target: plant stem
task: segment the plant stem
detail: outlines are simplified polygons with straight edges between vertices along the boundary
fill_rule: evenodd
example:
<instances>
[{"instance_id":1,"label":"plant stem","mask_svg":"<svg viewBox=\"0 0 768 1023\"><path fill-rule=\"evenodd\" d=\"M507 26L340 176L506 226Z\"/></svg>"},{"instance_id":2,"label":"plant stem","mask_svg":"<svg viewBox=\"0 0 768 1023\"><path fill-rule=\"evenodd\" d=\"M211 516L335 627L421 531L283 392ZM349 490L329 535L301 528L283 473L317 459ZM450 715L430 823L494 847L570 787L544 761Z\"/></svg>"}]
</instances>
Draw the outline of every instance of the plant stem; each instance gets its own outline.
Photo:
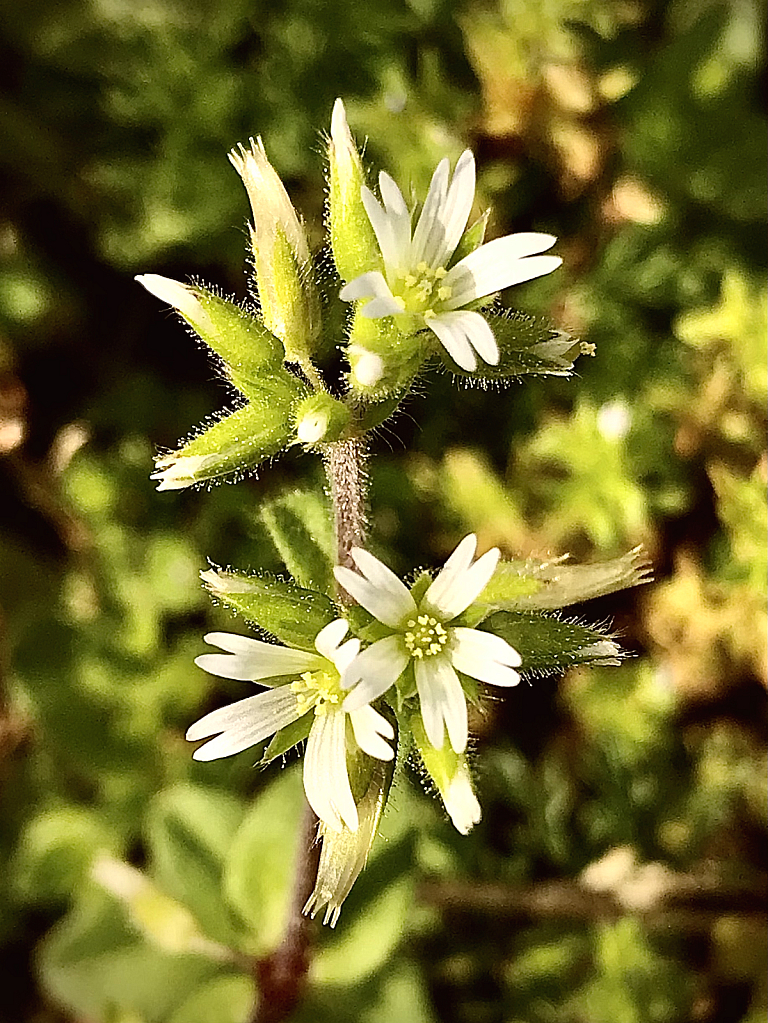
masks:
<instances>
[{"instance_id":1,"label":"plant stem","mask_svg":"<svg viewBox=\"0 0 768 1023\"><path fill-rule=\"evenodd\" d=\"M305 804L300 847L303 851L296 868L290 916L280 945L269 955L255 961L253 971L258 987L259 997L249 1023L284 1023L300 1002L305 992L311 952L311 921L303 913L303 908L312 893L317 873L320 845L317 839L317 818L309 806ZM333 510L338 564L352 566L351 548L364 542L366 522L365 509L366 502L365 441L359 437L333 443L326 448L325 464ZM351 599L347 594L339 593L348 603Z\"/></svg>"},{"instance_id":2,"label":"plant stem","mask_svg":"<svg viewBox=\"0 0 768 1023\"><path fill-rule=\"evenodd\" d=\"M366 506L367 474L365 470L366 450L363 437L354 437L328 445L325 458L325 467L329 483L334 515L335 532L337 543L337 564L348 567L354 567L350 552L352 547L361 545L365 541L366 527Z\"/></svg>"}]
</instances>

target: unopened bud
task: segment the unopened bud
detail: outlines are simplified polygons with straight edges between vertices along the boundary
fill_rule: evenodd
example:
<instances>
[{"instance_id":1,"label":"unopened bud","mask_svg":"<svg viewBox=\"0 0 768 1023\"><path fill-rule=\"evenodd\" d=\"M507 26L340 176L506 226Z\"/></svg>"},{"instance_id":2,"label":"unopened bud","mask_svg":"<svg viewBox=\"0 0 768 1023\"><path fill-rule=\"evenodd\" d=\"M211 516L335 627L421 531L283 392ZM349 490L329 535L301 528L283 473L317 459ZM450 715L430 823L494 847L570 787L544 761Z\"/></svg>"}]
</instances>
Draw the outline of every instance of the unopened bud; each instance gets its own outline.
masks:
<instances>
[{"instance_id":1,"label":"unopened bud","mask_svg":"<svg viewBox=\"0 0 768 1023\"><path fill-rule=\"evenodd\" d=\"M455 752L449 743L445 742L441 749L436 749L428 740L420 714L414 714L410 722L416 747L427 771L437 788L446 810L457 830L465 836L481 819L481 808L474 791L465 754Z\"/></svg>"},{"instance_id":2,"label":"unopened bud","mask_svg":"<svg viewBox=\"0 0 768 1023\"><path fill-rule=\"evenodd\" d=\"M252 393L248 404L219 420L194 436L175 451L156 458L156 472L150 477L158 482L158 490L181 489L200 483L246 474L262 461L289 445L294 406L307 392L297 379L281 374L263 380L260 394Z\"/></svg>"},{"instance_id":3,"label":"unopened bud","mask_svg":"<svg viewBox=\"0 0 768 1023\"><path fill-rule=\"evenodd\" d=\"M278 175L267 159L261 138L250 140L250 149L240 146L228 156L244 182L253 213L252 241L256 278L264 321L269 330L283 341L289 360L303 362L310 355L319 326L319 301L309 265L310 254L305 231Z\"/></svg>"},{"instance_id":4,"label":"unopened bud","mask_svg":"<svg viewBox=\"0 0 768 1023\"><path fill-rule=\"evenodd\" d=\"M370 399L379 400L406 390L422 365L425 355L421 337L415 334L403 334L391 318L367 319L359 308L355 313L347 351L350 367L349 383L353 392Z\"/></svg>"},{"instance_id":5,"label":"unopened bud","mask_svg":"<svg viewBox=\"0 0 768 1023\"><path fill-rule=\"evenodd\" d=\"M265 368L273 369L280 366L285 356L283 345L260 320L235 303L222 298L201 285L189 285L155 274L138 275L135 279L156 297L172 306L197 333L221 360L229 379L247 395L250 384L259 380Z\"/></svg>"},{"instance_id":6,"label":"unopened bud","mask_svg":"<svg viewBox=\"0 0 768 1023\"><path fill-rule=\"evenodd\" d=\"M328 150L330 174L329 221L331 244L335 262L341 279L348 281L367 271L383 269L380 251L369 219L362 202L361 191L365 178L361 160L348 126L344 106L341 100L337 98L332 113L330 140Z\"/></svg>"},{"instance_id":7,"label":"unopened bud","mask_svg":"<svg viewBox=\"0 0 768 1023\"><path fill-rule=\"evenodd\" d=\"M349 425L350 413L347 405L325 392L317 392L304 399L296 408L295 417L297 436L302 443L309 445L320 443L328 443L338 440Z\"/></svg>"}]
</instances>

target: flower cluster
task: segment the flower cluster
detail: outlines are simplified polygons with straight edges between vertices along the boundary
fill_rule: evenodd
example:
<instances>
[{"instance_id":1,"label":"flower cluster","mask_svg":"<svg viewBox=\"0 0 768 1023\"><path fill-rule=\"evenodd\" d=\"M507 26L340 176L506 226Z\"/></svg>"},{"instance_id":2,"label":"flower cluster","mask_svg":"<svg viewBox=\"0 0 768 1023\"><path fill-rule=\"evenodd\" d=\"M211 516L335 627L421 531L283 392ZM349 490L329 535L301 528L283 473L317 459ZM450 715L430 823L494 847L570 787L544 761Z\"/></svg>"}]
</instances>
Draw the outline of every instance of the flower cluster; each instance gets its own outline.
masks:
<instances>
[{"instance_id":1,"label":"flower cluster","mask_svg":"<svg viewBox=\"0 0 768 1023\"><path fill-rule=\"evenodd\" d=\"M257 684L259 692L208 713L187 730L189 741L206 740L192 755L202 762L228 757L265 743L261 765L304 743L303 783L322 841L317 880L304 912L314 915L325 906L325 922L335 924L343 901L367 859L400 755L413 758L430 777L455 828L464 835L482 819L467 757L471 704L480 704L484 685L509 688L521 682L519 670L548 672L579 663L615 663L619 648L603 631L558 618L551 610L644 580L635 552L593 572L550 563L503 562L496 547L477 557L477 537L466 535L435 576L422 571L409 586L360 544L365 508L363 457L366 434L391 416L432 353L441 357L450 370L498 380L530 373L568 375L583 345L530 315L502 315L488 307L497 291L554 272L562 260L547 253L556 240L550 233L516 233L484 243L486 216L467 227L475 198L475 160L467 149L451 171L448 159L440 160L421 208L411 209L391 176L379 174L379 198L370 188L340 100L335 103L328 146L328 239L340 282L336 314L327 316L304 226L259 137L231 151L230 160L245 187L251 209L252 298L240 304L199 283L184 284L150 273L136 278L151 294L172 306L208 347L220 372L237 395L235 407L214 414L175 449L158 456L153 477L162 491L241 477L294 445L323 455L337 524L338 566L317 539L317 522L295 505L274 526L273 539L296 579L212 569L201 574L213 597L256 625L275 642L218 631L204 637L220 652L199 655L196 664L211 675ZM331 342L337 343L348 368L339 379L326 380ZM329 337L343 302L352 304L343 338Z\"/></svg>"},{"instance_id":2,"label":"flower cluster","mask_svg":"<svg viewBox=\"0 0 768 1023\"><path fill-rule=\"evenodd\" d=\"M372 704L384 697L393 715L398 705L396 686L405 700L417 698L431 757L444 750L446 730L450 744L445 752L454 767L447 778L434 777L448 809L455 807L461 830L467 831L465 807L471 788L463 756L468 740L468 710L461 676L500 686L515 686L520 680L521 656L507 642L489 632L459 625L460 617L486 587L498 564L499 550L493 548L473 563L477 539L471 534L462 541L420 599L378 559L365 550L353 547L352 556L360 572L337 566L334 573L341 586L385 628L388 634L361 649L359 637L342 642L350 626L341 618L324 627L315 638L314 651L285 648L246 637L224 633L209 634L205 640L227 652L201 655L195 662L211 674L270 686L266 691L210 713L190 727L186 738L194 740L215 736L194 752L195 759L208 761L242 752L306 716L310 720L304 763L304 785L308 801L327 829L357 831L358 817L349 777L349 764L364 754L385 761L393 759L394 726Z\"/></svg>"},{"instance_id":3,"label":"flower cluster","mask_svg":"<svg viewBox=\"0 0 768 1023\"><path fill-rule=\"evenodd\" d=\"M393 316L407 329L426 327L433 332L457 365L472 372L477 366L476 355L491 366L499 363L499 350L491 328L485 318L469 306L505 288L537 278L555 270L563 261L558 257L540 254L555 245L556 237L541 233L520 233L503 237L482 245L455 262L457 250L465 232L475 193L475 163L472 151L466 150L458 160L451 180L447 158L438 164L416 226L412 231L412 215L397 184L383 171L379 176L381 204L367 187L362 187L362 201L378 241L385 268L384 274L377 270L363 273L345 285L340 294L345 301L365 300L361 315L370 319Z\"/></svg>"}]
</instances>

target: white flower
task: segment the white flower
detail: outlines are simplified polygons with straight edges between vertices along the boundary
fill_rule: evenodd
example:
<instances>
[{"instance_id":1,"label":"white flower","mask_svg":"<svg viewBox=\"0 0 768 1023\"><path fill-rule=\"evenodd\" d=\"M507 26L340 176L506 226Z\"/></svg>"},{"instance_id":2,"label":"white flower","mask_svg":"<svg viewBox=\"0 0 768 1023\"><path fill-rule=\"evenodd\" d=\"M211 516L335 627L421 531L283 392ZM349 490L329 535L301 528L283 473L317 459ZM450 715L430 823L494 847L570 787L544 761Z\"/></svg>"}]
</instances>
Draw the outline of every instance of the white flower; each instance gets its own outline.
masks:
<instances>
[{"instance_id":1,"label":"white flower","mask_svg":"<svg viewBox=\"0 0 768 1023\"><path fill-rule=\"evenodd\" d=\"M521 678L513 668L521 664L520 654L504 640L488 632L448 624L470 606L489 582L500 556L496 547L472 563L478 539L472 533L462 540L417 605L409 589L381 562L367 551L353 547L351 554L362 575L341 566L334 569L338 582L356 600L392 632L359 653L342 673L341 685L352 690L342 705L350 713L386 692L412 662L426 736L434 748L442 748L446 728L453 751L463 752L468 738L467 704L457 671L487 683L503 686L516 686Z\"/></svg>"},{"instance_id":2,"label":"white flower","mask_svg":"<svg viewBox=\"0 0 768 1023\"><path fill-rule=\"evenodd\" d=\"M190 742L216 735L193 753L195 760L208 761L239 753L311 712L313 716L305 751L303 775L306 798L319 818L331 829L357 831L358 813L348 777L347 756L360 750L380 760L391 760L395 754L385 739L394 739L394 727L364 700L352 712L342 708L344 694L340 686L340 676L360 650L359 640L353 638L342 644L349 624L340 618L319 631L314 643L318 653L279 646L230 633L211 633L204 639L227 653L200 655L195 663L206 671L224 678L258 682L274 688L209 713L190 727L185 736ZM294 676L293 682L281 684L281 676Z\"/></svg>"},{"instance_id":3,"label":"white flower","mask_svg":"<svg viewBox=\"0 0 768 1023\"><path fill-rule=\"evenodd\" d=\"M410 314L417 326L431 329L454 361L467 371L476 369L475 353L492 366L499 363L499 352L491 327L480 313L464 307L510 286L548 274L562 264L560 257L539 255L555 244L555 236L541 233L517 233L484 244L451 266L451 261L465 231L474 198L475 166L473 154L468 150L461 155L451 180L448 159L439 162L415 229L411 231L411 214L394 179L382 171L379 177L382 204L365 185L361 191L363 203L375 233L385 265L385 275L375 270L362 274L344 286L339 295L347 301L370 299L362 309L362 315L369 318Z\"/></svg>"}]
</instances>

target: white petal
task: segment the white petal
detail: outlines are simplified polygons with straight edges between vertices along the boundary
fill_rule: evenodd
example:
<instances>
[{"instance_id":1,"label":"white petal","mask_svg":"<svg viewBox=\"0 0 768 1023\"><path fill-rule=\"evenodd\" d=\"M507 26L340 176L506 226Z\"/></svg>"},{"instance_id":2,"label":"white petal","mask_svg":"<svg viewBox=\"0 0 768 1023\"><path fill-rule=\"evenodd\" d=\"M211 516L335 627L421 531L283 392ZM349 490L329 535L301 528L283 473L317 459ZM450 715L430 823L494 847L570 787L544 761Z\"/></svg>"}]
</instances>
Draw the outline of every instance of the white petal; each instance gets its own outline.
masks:
<instances>
[{"instance_id":1,"label":"white petal","mask_svg":"<svg viewBox=\"0 0 768 1023\"><path fill-rule=\"evenodd\" d=\"M466 150L457 162L450 188L446 199L444 220L445 232L445 254L437 265L443 265L454 252L465 230L474 199L475 185L475 162L471 150Z\"/></svg>"},{"instance_id":2,"label":"white petal","mask_svg":"<svg viewBox=\"0 0 768 1023\"><path fill-rule=\"evenodd\" d=\"M317 654L267 643L247 637L226 633L210 633L205 636L205 641L226 650L228 654L204 654L194 659L195 663L204 670L220 677L245 681L256 681L286 674L299 674L308 670L316 670L322 667L322 658Z\"/></svg>"},{"instance_id":3,"label":"white petal","mask_svg":"<svg viewBox=\"0 0 768 1023\"><path fill-rule=\"evenodd\" d=\"M468 568L462 568L460 563L451 568L450 574L443 576L449 566L449 562L427 591L423 603L433 607L447 620L454 618L468 608L483 590L494 573L500 554L498 548L492 548Z\"/></svg>"},{"instance_id":4,"label":"white petal","mask_svg":"<svg viewBox=\"0 0 768 1023\"><path fill-rule=\"evenodd\" d=\"M547 274L557 268L563 261L557 256L532 256L520 258L529 251L541 251L551 246L555 240L552 235L523 234L506 236L484 244L464 258L450 270L444 281L444 285L452 289L451 298L444 303L445 309L457 309L476 299L482 298L510 286ZM536 242L527 239L541 239Z\"/></svg>"},{"instance_id":5,"label":"white petal","mask_svg":"<svg viewBox=\"0 0 768 1023\"><path fill-rule=\"evenodd\" d=\"M474 352L461 322L461 313L445 312L436 316L425 318L425 323L436 335L443 346L456 364L467 371L473 371L477 365Z\"/></svg>"},{"instance_id":6,"label":"white petal","mask_svg":"<svg viewBox=\"0 0 768 1023\"><path fill-rule=\"evenodd\" d=\"M349 714L356 742L363 751L376 758L387 761L394 758L394 752L384 737L394 740L394 730L390 722L370 706L366 705Z\"/></svg>"},{"instance_id":7,"label":"white petal","mask_svg":"<svg viewBox=\"0 0 768 1023\"><path fill-rule=\"evenodd\" d=\"M466 369L474 369L476 364L471 349L475 350L483 361L491 365L497 365L499 361L499 353L495 338L489 324L479 312L462 310L442 312L425 319L426 324L438 335L446 348L457 363ZM436 323L449 333L454 344L463 334L466 344L459 340L459 351L465 359L468 345L472 366L465 365L456 358L437 327Z\"/></svg>"},{"instance_id":8,"label":"white petal","mask_svg":"<svg viewBox=\"0 0 768 1023\"><path fill-rule=\"evenodd\" d=\"M335 577L348 593L381 622L392 627L397 627L405 617L415 612L416 606L409 590L395 574L377 558L360 548L353 548L351 552L352 557L363 575L358 574L349 569L337 566L334 570Z\"/></svg>"},{"instance_id":9,"label":"white petal","mask_svg":"<svg viewBox=\"0 0 768 1023\"><path fill-rule=\"evenodd\" d=\"M391 292L382 274L377 271L370 271L355 278L340 289L339 297L344 301L353 301L365 298L374 298L387 295L391 296Z\"/></svg>"},{"instance_id":10,"label":"white petal","mask_svg":"<svg viewBox=\"0 0 768 1023\"><path fill-rule=\"evenodd\" d=\"M461 627L456 627L451 630L453 641L452 649L461 651L463 655L477 657L513 667L521 666L522 659L518 651L502 638L486 631Z\"/></svg>"},{"instance_id":11,"label":"white petal","mask_svg":"<svg viewBox=\"0 0 768 1023\"><path fill-rule=\"evenodd\" d=\"M192 758L199 761L208 761L235 754L256 744L300 717L296 697L289 687L279 687L213 711L194 723L187 731L186 738L191 742L218 733L222 733L196 750Z\"/></svg>"},{"instance_id":12,"label":"white petal","mask_svg":"<svg viewBox=\"0 0 768 1023\"><path fill-rule=\"evenodd\" d=\"M467 534L456 547L426 592L423 602L442 614L443 606L450 606L452 595L456 587L461 585L461 580L471 565L477 546L477 538L475 534Z\"/></svg>"},{"instance_id":13,"label":"white petal","mask_svg":"<svg viewBox=\"0 0 768 1023\"><path fill-rule=\"evenodd\" d=\"M370 222L375 234L386 266L388 267L397 265L402 255L399 251L396 242L390 217L371 191L365 186L361 187L361 198Z\"/></svg>"},{"instance_id":14,"label":"white petal","mask_svg":"<svg viewBox=\"0 0 768 1023\"><path fill-rule=\"evenodd\" d=\"M409 266L411 247L411 214L400 190L392 178L385 172L380 172L379 177L379 187L386 212L389 219L394 248L392 266ZM385 262L389 268L389 262L385 255Z\"/></svg>"},{"instance_id":15,"label":"white petal","mask_svg":"<svg viewBox=\"0 0 768 1023\"><path fill-rule=\"evenodd\" d=\"M501 638L490 633L479 630L459 627L451 630L452 645L451 650L451 660L455 668L471 677L487 683L503 686L514 686L520 683L520 674L512 668L521 665L521 658L518 652Z\"/></svg>"},{"instance_id":16,"label":"white petal","mask_svg":"<svg viewBox=\"0 0 768 1023\"><path fill-rule=\"evenodd\" d=\"M337 619L324 627L317 635L315 641L315 646L319 653L327 659L333 662L337 649L348 632L349 627L347 621L343 619Z\"/></svg>"},{"instance_id":17,"label":"white petal","mask_svg":"<svg viewBox=\"0 0 768 1023\"><path fill-rule=\"evenodd\" d=\"M443 159L438 164L433 174L427 196L413 235L410 258L411 266L415 267L422 259L431 266L436 266L435 257L444 251L445 239L445 229L442 217L443 208L448 190L449 168L449 160Z\"/></svg>"},{"instance_id":18,"label":"white petal","mask_svg":"<svg viewBox=\"0 0 768 1023\"><path fill-rule=\"evenodd\" d=\"M441 793L445 807L455 827L461 834L466 835L482 818L481 808L472 786L468 770L462 764L449 784L447 793Z\"/></svg>"},{"instance_id":19,"label":"white petal","mask_svg":"<svg viewBox=\"0 0 768 1023\"><path fill-rule=\"evenodd\" d=\"M338 648L333 658L333 662L340 675L347 670L354 659L359 653L361 644L359 639L352 638Z\"/></svg>"},{"instance_id":20,"label":"white petal","mask_svg":"<svg viewBox=\"0 0 768 1023\"><path fill-rule=\"evenodd\" d=\"M362 651L353 661L341 679L341 687L352 689L343 704L343 709L350 713L380 696L396 681L405 669L411 658L400 635L392 635L377 641Z\"/></svg>"},{"instance_id":21,"label":"white petal","mask_svg":"<svg viewBox=\"0 0 768 1023\"><path fill-rule=\"evenodd\" d=\"M346 757L346 715L336 708L315 716L308 738L305 754L303 777L305 790L308 801L319 818L329 826L338 831L342 830L342 821L353 833L358 828L358 816L349 781Z\"/></svg>"},{"instance_id":22,"label":"white petal","mask_svg":"<svg viewBox=\"0 0 768 1023\"><path fill-rule=\"evenodd\" d=\"M422 718L428 739L435 748L442 748L444 736L444 723L447 728L452 748L459 754L466 748L468 733L468 717L466 699L458 677L447 659L439 656L414 661L415 674L420 701Z\"/></svg>"},{"instance_id":23,"label":"white petal","mask_svg":"<svg viewBox=\"0 0 768 1023\"><path fill-rule=\"evenodd\" d=\"M491 365L497 365L499 361L499 353L497 344L492 330L486 319L480 313L473 311L465 311L459 314L463 317L463 325L469 342L483 361Z\"/></svg>"},{"instance_id":24,"label":"white petal","mask_svg":"<svg viewBox=\"0 0 768 1023\"><path fill-rule=\"evenodd\" d=\"M404 304L403 300L391 295L378 297L373 299L362 308L362 315L368 319L375 319L387 316L393 316L398 315L404 311Z\"/></svg>"}]
</instances>

